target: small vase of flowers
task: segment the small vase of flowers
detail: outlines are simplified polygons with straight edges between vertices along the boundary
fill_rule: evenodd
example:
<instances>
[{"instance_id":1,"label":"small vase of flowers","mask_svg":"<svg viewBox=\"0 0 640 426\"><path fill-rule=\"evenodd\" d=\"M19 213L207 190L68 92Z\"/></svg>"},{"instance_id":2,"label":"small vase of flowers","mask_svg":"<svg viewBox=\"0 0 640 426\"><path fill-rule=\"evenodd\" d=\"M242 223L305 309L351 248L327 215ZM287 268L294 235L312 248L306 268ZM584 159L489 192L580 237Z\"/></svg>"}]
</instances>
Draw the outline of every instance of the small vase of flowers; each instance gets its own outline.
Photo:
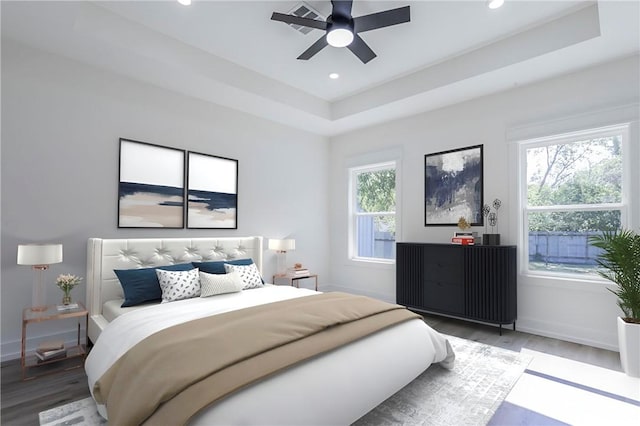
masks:
<instances>
[{"instance_id":1,"label":"small vase of flowers","mask_svg":"<svg viewBox=\"0 0 640 426\"><path fill-rule=\"evenodd\" d=\"M72 300L70 294L71 290L81 282L83 278L70 274L60 274L56 280L56 285L65 293L61 302L65 305L71 304Z\"/></svg>"}]
</instances>

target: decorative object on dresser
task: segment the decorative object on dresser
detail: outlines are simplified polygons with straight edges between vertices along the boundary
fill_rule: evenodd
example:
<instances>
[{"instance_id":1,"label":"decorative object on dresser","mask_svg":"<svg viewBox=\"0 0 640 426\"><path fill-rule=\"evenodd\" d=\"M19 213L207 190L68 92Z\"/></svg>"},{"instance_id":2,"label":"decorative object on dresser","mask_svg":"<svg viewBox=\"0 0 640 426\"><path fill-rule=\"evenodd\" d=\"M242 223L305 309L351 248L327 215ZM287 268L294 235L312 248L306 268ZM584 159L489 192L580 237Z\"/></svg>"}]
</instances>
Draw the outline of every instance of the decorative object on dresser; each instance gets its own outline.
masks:
<instances>
[{"instance_id":1,"label":"decorative object on dresser","mask_svg":"<svg viewBox=\"0 0 640 426\"><path fill-rule=\"evenodd\" d=\"M275 250L277 253L277 265L276 274L281 275L286 274L286 255L287 251L295 250L295 239L269 239L268 246L270 250Z\"/></svg>"},{"instance_id":2,"label":"decorative object on dresser","mask_svg":"<svg viewBox=\"0 0 640 426\"><path fill-rule=\"evenodd\" d=\"M498 210L500 209L502 202L496 198L492 204L494 211L491 211L491 206L484 204L482 212L485 219L485 232L483 235L482 245L500 245L500 235L497 231L498 231ZM491 225L491 233L487 233L487 226ZM494 234L494 226L496 232Z\"/></svg>"},{"instance_id":3,"label":"decorative object on dresser","mask_svg":"<svg viewBox=\"0 0 640 426\"><path fill-rule=\"evenodd\" d=\"M477 236L477 232L468 231L471 227L464 216L461 216L458 221L458 228L462 231L455 231L451 241L453 244L466 245L474 245Z\"/></svg>"},{"instance_id":4,"label":"decorative object on dresser","mask_svg":"<svg viewBox=\"0 0 640 426\"><path fill-rule=\"evenodd\" d=\"M397 303L406 306L410 309L484 322L498 325L502 334L502 325L513 324L514 331L517 314L517 292L516 246L460 246L448 244L413 243L396 243L396 291Z\"/></svg>"},{"instance_id":5,"label":"decorative object on dresser","mask_svg":"<svg viewBox=\"0 0 640 426\"><path fill-rule=\"evenodd\" d=\"M188 152L187 211L187 228L196 229L237 229L238 166L238 160L194 152Z\"/></svg>"},{"instance_id":6,"label":"decorative object on dresser","mask_svg":"<svg viewBox=\"0 0 640 426\"><path fill-rule=\"evenodd\" d=\"M43 280L43 272L48 269L48 266L52 264L61 263L63 259L63 248L62 244L19 244L17 254L17 265L30 265L34 271L34 277L32 289L32 311L41 311L46 310L46 290Z\"/></svg>"},{"instance_id":7,"label":"decorative object on dresser","mask_svg":"<svg viewBox=\"0 0 640 426\"><path fill-rule=\"evenodd\" d=\"M601 235L589 237L591 245L602 250L597 259L598 265L605 270L598 270L599 274L604 278L616 284L617 288L611 291L618 297L618 305L625 316L617 318L619 350L622 367L626 374L632 377L640 377L640 235L631 230L623 230L611 232L605 232Z\"/></svg>"},{"instance_id":8,"label":"decorative object on dresser","mask_svg":"<svg viewBox=\"0 0 640 426\"><path fill-rule=\"evenodd\" d=\"M184 174L185 154L184 150L120 138L120 147L118 214L118 228L184 228Z\"/></svg>"}]
</instances>

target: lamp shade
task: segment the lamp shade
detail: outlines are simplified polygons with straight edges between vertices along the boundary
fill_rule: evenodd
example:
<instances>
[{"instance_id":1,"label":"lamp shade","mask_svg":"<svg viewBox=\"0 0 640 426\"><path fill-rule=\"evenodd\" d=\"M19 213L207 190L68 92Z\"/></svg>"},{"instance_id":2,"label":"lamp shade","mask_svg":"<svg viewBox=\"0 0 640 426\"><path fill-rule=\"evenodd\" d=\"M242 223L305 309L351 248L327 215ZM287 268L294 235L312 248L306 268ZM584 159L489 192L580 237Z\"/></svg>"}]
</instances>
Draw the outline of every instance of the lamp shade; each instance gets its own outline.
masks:
<instances>
[{"instance_id":1,"label":"lamp shade","mask_svg":"<svg viewBox=\"0 0 640 426\"><path fill-rule=\"evenodd\" d=\"M268 246L270 250L283 251L295 250L295 239L269 239Z\"/></svg>"},{"instance_id":2,"label":"lamp shade","mask_svg":"<svg viewBox=\"0 0 640 426\"><path fill-rule=\"evenodd\" d=\"M62 262L63 258L63 248L62 244L18 244L17 260L17 264L22 265L48 265Z\"/></svg>"}]
</instances>

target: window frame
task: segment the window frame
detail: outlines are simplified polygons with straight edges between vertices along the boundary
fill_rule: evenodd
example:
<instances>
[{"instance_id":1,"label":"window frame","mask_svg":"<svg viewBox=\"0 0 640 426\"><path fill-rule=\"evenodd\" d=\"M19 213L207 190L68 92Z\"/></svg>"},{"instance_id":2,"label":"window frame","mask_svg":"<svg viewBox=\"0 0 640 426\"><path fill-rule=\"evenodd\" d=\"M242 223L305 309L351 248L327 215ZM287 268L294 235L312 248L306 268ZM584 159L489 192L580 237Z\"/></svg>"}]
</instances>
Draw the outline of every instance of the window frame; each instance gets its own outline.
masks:
<instances>
[{"instance_id":1,"label":"window frame","mask_svg":"<svg viewBox=\"0 0 640 426\"><path fill-rule=\"evenodd\" d=\"M518 141L518 163L519 175L518 202L520 215L519 230L521 244L520 257L520 274L531 276L558 278L588 282L602 282L602 278L593 274L536 270L529 269L529 234L528 226L530 213L547 212L598 211L620 211L620 222L622 228L627 228L629 224L630 201L629 197L631 176L630 163L630 122L563 133ZM621 134L622 170L621 195L621 203L578 204L546 206L528 206L527 158L527 150L533 148L570 143L614 135Z\"/></svg>"},{"instance_id":2,"label":"window frame","mask_svg":"<svg viewBox=\"0 0 640 426\"><path fill-rule=\"evenodd\" d=\"M349 218L348 235L348 250L347 252L348 260L353 262L386 265L395 265L395 259L369 257L359 256L357 252L358 230L357 222L359 217L368 216L394 216L395 220L395 239L396 243L400 234L400 216L398 210L400 203L400 193L399 189L400 183L399 175L400 171L400 161L397 159L388 160L348 167L348 214ZM357 212L357 175L361 173L373 172L391 169L395 171L395 212Z\"/></svg>"}]
</instances>

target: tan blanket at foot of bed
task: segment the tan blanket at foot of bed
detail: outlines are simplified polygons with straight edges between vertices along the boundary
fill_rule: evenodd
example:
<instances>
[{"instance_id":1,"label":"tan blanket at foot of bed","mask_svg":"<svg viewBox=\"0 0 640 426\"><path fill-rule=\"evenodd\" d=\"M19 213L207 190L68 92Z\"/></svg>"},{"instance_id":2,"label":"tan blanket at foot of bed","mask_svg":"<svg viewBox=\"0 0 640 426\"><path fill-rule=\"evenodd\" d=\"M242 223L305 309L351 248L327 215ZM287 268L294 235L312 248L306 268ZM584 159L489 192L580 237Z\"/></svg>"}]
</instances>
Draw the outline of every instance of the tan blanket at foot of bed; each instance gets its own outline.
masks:
<instances>
[{"instance_id":1,"label":"tan blanket at foot of bed","mask_svg":"<svg viewBox=\"0 0 640 426\"><path fill-rule=\"evenodd\" d=\"M157 424L185 424L197 412L234 391L292 365L401 322L421 317L400 306L365 297L339 293L324 293L249 308L195 320L168 328L150 336L136 345L117 361L94 385L94 397L98 403L106 404L110 424L118 425Z\"/></svg>"}]
</instances>

